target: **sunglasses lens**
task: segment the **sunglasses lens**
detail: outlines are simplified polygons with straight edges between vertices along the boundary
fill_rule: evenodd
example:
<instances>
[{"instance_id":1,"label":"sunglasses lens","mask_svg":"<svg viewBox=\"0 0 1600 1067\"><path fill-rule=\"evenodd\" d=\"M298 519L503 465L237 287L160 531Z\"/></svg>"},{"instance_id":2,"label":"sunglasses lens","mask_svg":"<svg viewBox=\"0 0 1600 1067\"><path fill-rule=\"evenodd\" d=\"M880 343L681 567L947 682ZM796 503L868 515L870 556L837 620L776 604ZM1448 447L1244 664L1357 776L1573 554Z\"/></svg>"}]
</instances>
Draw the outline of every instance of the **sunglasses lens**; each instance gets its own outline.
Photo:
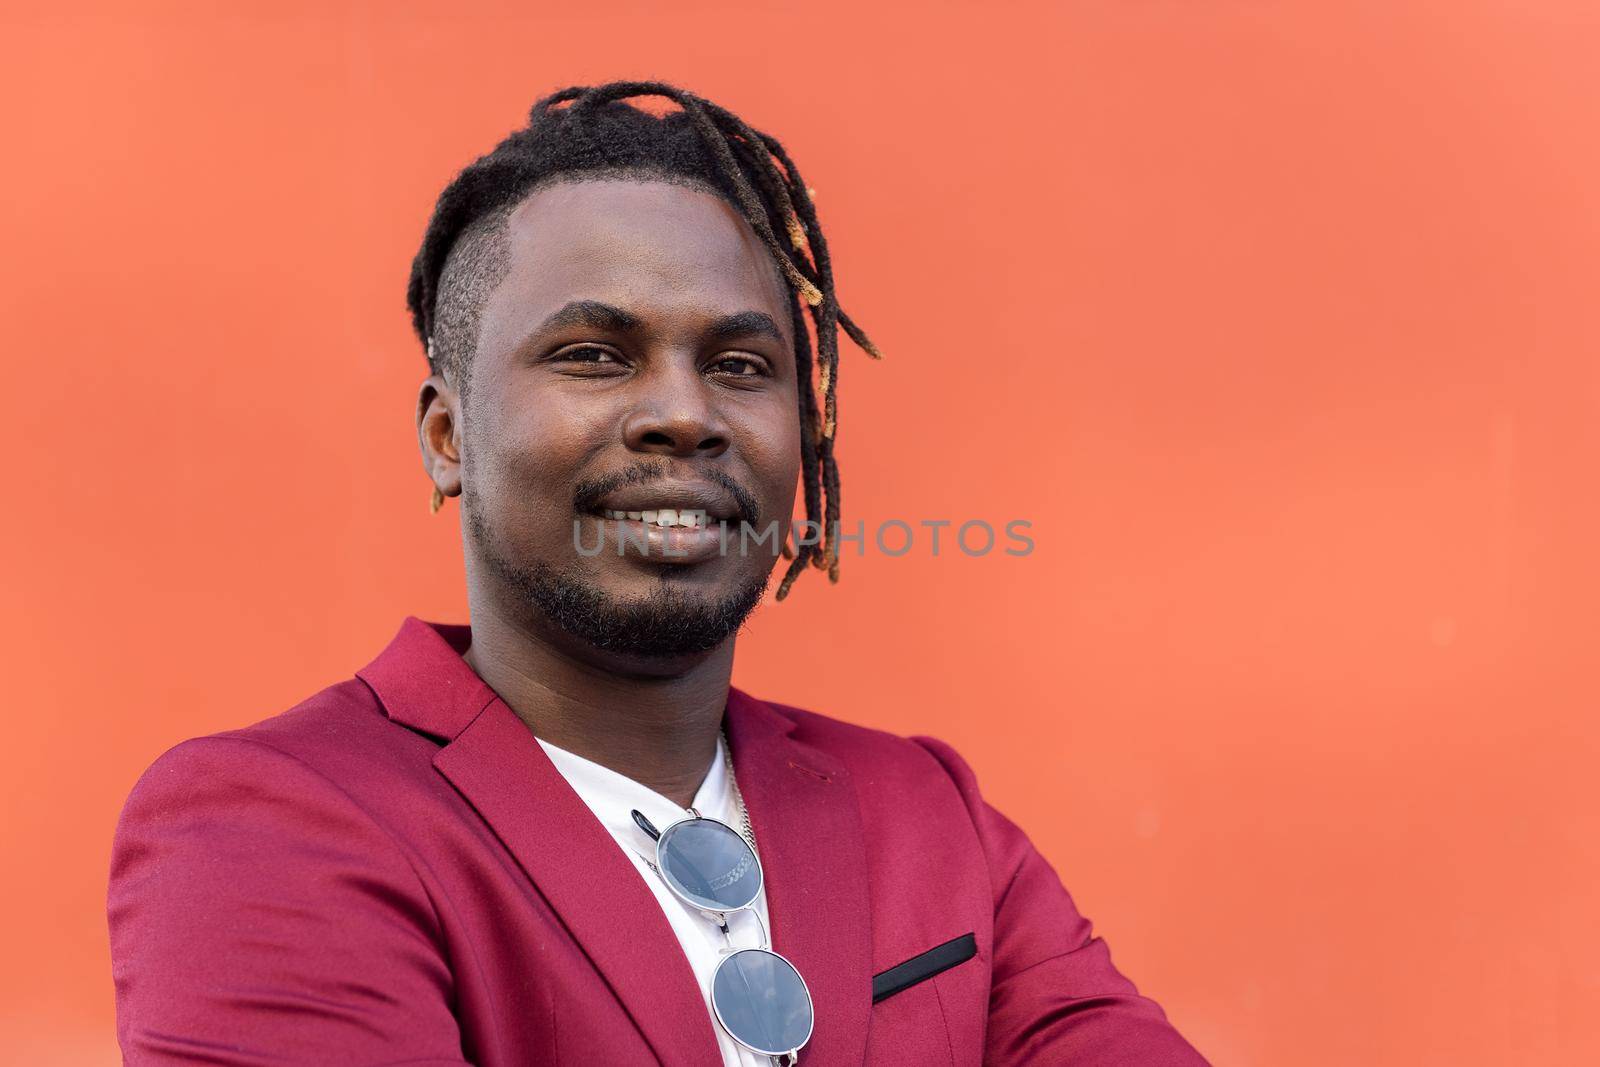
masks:
<instances>
[{"instance_id":1,"label":"sunglasses lens","mask_svg":"<svg viewBox=\"0 0 1600 1067\"><path fill-rule=\"evenodd\" d=\"M707 819L693 819L677 823L663 832L658 845L661 873L680 893L702 909L723 912L744 908L754 901L760 889L761 879L756 857L743 837L727 825Z\"/></svg>"},{"instance_id":2,"label":"sunglasses lens","mask_svg":"<svg viewBox=\"0 0 1600 1067\"><path fill-rule=\"evenodd\" d=\"M747 949L730 954L718 967L713 978L712 1003L718 1018L730 1035L743 1044L765 1055L780 1056L798 1049L808 1041L813 1027L813 1008L809 993L795 968L775 953L760 949Z\"/></svg>"}]
</instances>

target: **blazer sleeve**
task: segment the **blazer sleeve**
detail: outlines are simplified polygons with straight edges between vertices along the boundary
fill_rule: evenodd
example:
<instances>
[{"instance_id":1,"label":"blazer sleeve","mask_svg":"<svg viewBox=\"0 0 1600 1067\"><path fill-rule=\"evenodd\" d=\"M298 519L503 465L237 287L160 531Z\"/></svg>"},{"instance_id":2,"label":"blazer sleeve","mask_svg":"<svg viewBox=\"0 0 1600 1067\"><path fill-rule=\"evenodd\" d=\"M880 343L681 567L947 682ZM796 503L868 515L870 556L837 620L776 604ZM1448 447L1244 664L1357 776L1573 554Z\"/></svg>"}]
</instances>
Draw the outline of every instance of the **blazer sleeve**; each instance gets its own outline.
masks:
<instances>
[{"instance_id":1,"label":"blazer sleeve","mask_svg":"<svg viewBox=\"0 0 1600 1067\"><path fill-rule=\"evenodd\" d=\"M931 737L914 737L945 767L967 807L987 858L994 890L992 982L985 1045L985 1065L1064 1064L1103 1067L1137 1064L1141 1067L1203 1067L1207 1061L1177 1032L1154 1001L1139 994L1133 983L1114 968L1105 942L1093 934L1091 924L1079 912L1055 871L1017 826L981 797L973 770L951 746Z\"/></svg>"},{"instance_id":2,"label":"blazer sleeve","mask_svg":"<svg viewBox=\"0 0 1600 1067\"><path fill-rule=\"evenodd\" d=\"M114 835L107 904L119 1042L127 1065L405 1064L415 1067L463 1065L460 1032L450 1007L452 982L432 904L414 869L388 832L328 778L292 756L256 740L224 735L189 740L163 754L138 781L125 804Z\"/></svg>"}]
</instances>

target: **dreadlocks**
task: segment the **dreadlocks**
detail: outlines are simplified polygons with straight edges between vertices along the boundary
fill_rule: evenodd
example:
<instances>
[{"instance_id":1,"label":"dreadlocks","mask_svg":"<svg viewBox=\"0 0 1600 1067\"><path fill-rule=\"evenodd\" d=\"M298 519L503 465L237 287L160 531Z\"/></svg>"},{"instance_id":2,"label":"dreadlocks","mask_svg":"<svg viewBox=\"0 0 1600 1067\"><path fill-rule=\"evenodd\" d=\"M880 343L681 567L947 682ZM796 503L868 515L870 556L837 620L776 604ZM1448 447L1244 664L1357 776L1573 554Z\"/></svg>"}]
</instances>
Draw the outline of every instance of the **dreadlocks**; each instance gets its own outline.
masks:
<instances>
[{"instance_id":1,"label":"dreadlocks","mask_svg":"<svg viewBox=\"0 0 1600 1067\"><path fill-rule=\"evenodd\" d=\"M809 562L838 581L839 474L834 454L840 328L874 359L882 355L838 303L829 253L809 189L779 140L748 126L732 112L684 90L661 82L614 82L598 86L567 88L541 99L532 107L529 124L463 170L440 195L411 272L407 298L416 332L426 348L430 372L449 374L465 396L483 301L507 268L509 256L503 230L512 209L540 186L560 180L612 177L648 178L692 185L720 194L736 208L769 251L790 292L800 413L803 497L809 527L822 531L820 545L810 538L798 546L775 595L781 601ZM680 109L657 116L622 101L649 96L666 98ZM814 326L815 354L804 316L808 309ZM813 386L813 363L822 399Z\"/></svg>"}]
</instances>

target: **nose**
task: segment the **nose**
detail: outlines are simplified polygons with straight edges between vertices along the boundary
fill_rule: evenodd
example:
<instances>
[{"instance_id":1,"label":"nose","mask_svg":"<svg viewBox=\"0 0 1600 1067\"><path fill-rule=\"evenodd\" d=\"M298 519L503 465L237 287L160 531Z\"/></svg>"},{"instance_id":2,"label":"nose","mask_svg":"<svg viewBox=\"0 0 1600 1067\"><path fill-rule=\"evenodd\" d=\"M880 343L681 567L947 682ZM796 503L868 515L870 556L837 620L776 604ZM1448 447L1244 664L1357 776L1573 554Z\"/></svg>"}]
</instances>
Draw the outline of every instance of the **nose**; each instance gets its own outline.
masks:
<instances>
[{"instance_id":1,"label":"nose","mask_svg":"<svg viewBox=\"0 0 1600 1067\"><path fill-rule=\"evenodd\" d=\"M638 396L624 421L623 431L625 444L633 451L681 457L715 458L729 447L729 431L709 387L691 360L671 360L669 365L637 379Z\"/></svg>"}]
</instances>

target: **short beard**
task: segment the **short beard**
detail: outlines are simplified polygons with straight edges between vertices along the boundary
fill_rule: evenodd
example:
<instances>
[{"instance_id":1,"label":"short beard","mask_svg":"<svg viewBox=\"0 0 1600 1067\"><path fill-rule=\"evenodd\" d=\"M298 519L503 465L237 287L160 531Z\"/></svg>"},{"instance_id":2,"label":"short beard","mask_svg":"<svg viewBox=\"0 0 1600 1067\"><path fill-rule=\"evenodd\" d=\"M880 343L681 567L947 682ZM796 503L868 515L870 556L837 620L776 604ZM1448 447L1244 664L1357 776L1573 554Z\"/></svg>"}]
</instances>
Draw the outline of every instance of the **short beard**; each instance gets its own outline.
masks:
<instances>
[{"instance_id":1,"label":"short beard","mask_svg":"<svg viewBox=\"0 0 1600 1067\"><path fill-rule=\"evenodd\" d=\"M469 493L462 493L463 512L483 560L506 587L538 608L551 625L599 650L650 659L674 658L709 652L737 633L762 599L771 571L752 579L719 602L688 592L684 587L663 579L655 593L627 602L613 598L591 585L562 575L541 560L522 566L501 554Z\"/></svg>"}]
</instances>

